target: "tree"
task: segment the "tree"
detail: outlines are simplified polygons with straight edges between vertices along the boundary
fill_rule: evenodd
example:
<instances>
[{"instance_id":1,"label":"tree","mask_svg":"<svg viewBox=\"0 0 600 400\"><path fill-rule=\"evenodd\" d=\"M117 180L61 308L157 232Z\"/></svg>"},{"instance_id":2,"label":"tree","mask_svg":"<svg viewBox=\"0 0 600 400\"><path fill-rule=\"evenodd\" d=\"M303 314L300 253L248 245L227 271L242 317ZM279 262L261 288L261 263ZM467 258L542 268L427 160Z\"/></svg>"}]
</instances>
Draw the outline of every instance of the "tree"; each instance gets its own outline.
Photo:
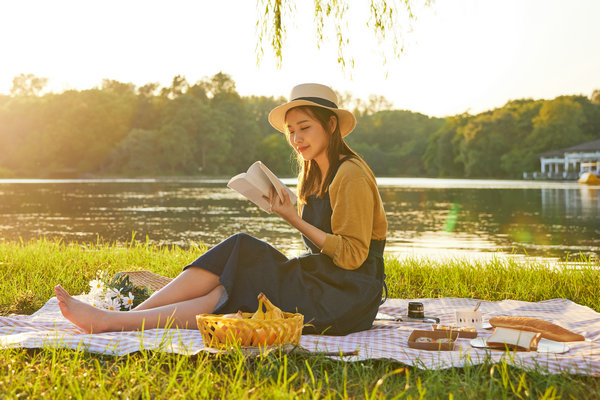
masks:
<instances>
[{"instance_id":1,"label":"tree","mask_svg":"<svg viewBox=\"0 0 600 400\"><path fill-rule=\"evenodd\" d=\"M369 27L379 44L386 42L391 48L393 57L399 58L404 48L402 30L409 32L416 17L413 11L416 2L426 6L430 6L430 0L371 0L365 23ZM257 61L259 62L264 53L264 46L272 47L278 67L281 65L288 27L297 16L296 3L292 0L257 0L258 17L257 22ZM354 57L347 57L347 51L351 44L350 35L351 30L347 21L347 15L351 4L350 0L314 0L314 21L303 21L301 26L306 26L311 23L315 23L316 43L318 47L328 38L328 27L335 37L338 50L337 62L344 68L348 64L354 66ZM354 2L352 7L362 6L365 2ZM389 52L381 52L385 62ZM352 40L363 40L366 38L354 38Z\"/></svg>"},{"instance_id":2,"label":"tree","mask_svg":"<svg viewBox=\"0 0 600 400\"><path fill-rule=\"evenodd\" d=\"M287 101L285 98L279 98L260 96L250 96L243 99L246 109L256 130L258 146L256 146L255 159L262 160L275 173L280 176L291 176L298 172L296 163L291 146L287 142L286 135L274 129L268 121L268 115L273 108Z\"/></svg>"},{"instance_id":3,"label":"tree","mask_svg":"<svg viewBox=\"0 0 600 400\"><path fill-rule=\"evenodd\" d=\"M509 102L503 107L514 116L514 136L510 137L510 150L500 156L500 164L507 177L516 178L522 177L523 172L531 172L539 170L539 160L537 155L533 149L528 145L527 141L533 130L533 120L539 113L539 111L545 101L543 100L522 99Z\"/></svg>"},{"instance_id":4,"label":"tree","mask_svg":"<svg viewBox=\"0 0 600 400\"><path fill-rule=\"evenodd\" d=\"M469 177L501 177L504 173L502 166L501 159L502 155L510 150L511 146L517 135L516 122L513 114L503 107L490 112L483 113L469 120L462 131L464 140L461 144L460 151L465 170L465 175Z\"/></svg>"},{"instance_id":5,"label":"tree","mask_svg":"<svg viewBox=\"0 0 600 400\"><path fill-rule=\"evenodd\" d=\"M463 139L462 130L468 121L470 116L466 114L447 118L442 126L429 138L427 147L423 156L425 167L429 175L444 177L461 176L464 174L464 165L460 160L459 149Z\"/></svg>"},{"instance_id":6,"label":"tree","mask_svg":"<svg viewBox=\"0 0 600 400\"><path fill-rule=\"evenodd\" d=\"M0 97L0 174L17 176L47 176L53 172L90 173L128 175L194 175L201 169L205 175L230 175L244 170L256 159L264 160L278 175L287 176L293 175L295 160L285 136L273 129L267 120L270 109L286 100L260 96L242 97L236 92L235 83L228 74L220 73L203 79L190 86L183 76L176 76L168 89L153 83L136 88L131 84L105 79L100 88L35 96L28 90L15 91L16 95ZM347 109L354 105L358 122L356 130L346 138L351 147L364 157L377 176L421 176L425 173L436 176L520 177L522 172L539 169L537 154L600 137L600 106L584 96L561 96L551 100L514 99L502 107L473 116L467 114L441 119L403 110L391 110L383 97L372 97L369 102L359 103L347 93L339 95Z\"/></svg>"},{"instance_id":7,"label":"tree","mask_svg":"<svg viewBox=\"0 0 600 400\"><path fill-rule=\"evenodd\" d=\"M105 171L133 176L154 174L159 172L159 166L156 161L158 157L157 150L158 132L139 129L134 129L118 144L109 158L105 168Z\"/></svg>"},{"instance_id":8,"label":"tree","mask_svg":"<svg viewBox=\"0 0 600 400\"><path fill-rule=\"evenodd\" d=\"M248 111L252 117L252 119L256 124L262 137L267 137L274 133L276 133L283 137L281 133L273 128L268 121L268 116L271 110L277 106L288 101L283 97L278 98L262 96L250 96L244 98L245 103Z\"/></svg>"},{"instance_id":9,"label":"tree","mask_svg":"<svg viewBox=\"0 0 600 400\"><path fill-rule=\"evenodd\" d=\"M595 104L587 97L580 95L576 95L574 96L566 96L571 100L580 105L582 110L585 121L580 126L583 134L590 140L597 138L600 138L600 104Z\"/></svg>"},{"instance_id":10,"label":"tree","mask_svg":"<svg viewBox=\"0 0 600 400\"><path fill-rule=\"evenodd\" d=\"M280 176L293 176L293 171L297 171L294 154L291 147L282 133L276 132L277 133L272 133L262 139L257 148L258 159L262 160L274 173Z\"/></svg>"},{"instance_id":11,"label":"tree","mask_svg":"<svg viewBox=\"0 0 600 400\"><path fill-rule=\"evenodd\" d=\"M32 74L21 74L13 78L12 82L12 86L10 92L12 96L38 96L43 89L46 85L48 80L47 78L39 78Z\"/></svg>"},{"instance_id":12,"label":"tree","mask_svg":"<svg viewBox=\"0 0 600 400\"><path fill-rule=\"evenodd\" d=\"M527 143L532 150L537 153L550 150L555 150L573 145L590 139L590 137L585 135L581 128L586 122L586 119L580 104L568 97L560 96L553 100L544 102L539 111L539 114L532 120L534 129L527 139Z\"/></svg>"},{"instance_id":13,"label":"tree","mask_svg":"<svg viewBox=\"0 0 600 400\"><path fill-rule=\"evenodd\" d=\"M137 88L137 104L135 113L132 124L132 129L153 130L159 129L162 108L165 103L165 99L160 96L156 96L160 85L157 83L150 83Z\"/></svg>"},{"instance_id":14,"label":"tree","mask_svg":"<svg viewBox=\"0 0 600 400\"><path fill-rule=\"evenodd\" d=\"M421 114L403 110L385 110L370 114L366 112L358 114L358 124L355 132L348 136L348 143L365 158L375 173L379 175L391 175L416 176L424 173L423 154L427 146L427 140L434 132L438 130L443 120L428 117ZM371 103L374 110L381 102L381 98L374 98Z\"/></svg>"},{"instance_id":15,"label":"tree","mask_svg":"<svg viewBox=\"0 0 600 400\"><path fill-rule=\"evenodd\" d=\"M525 147L517 147L504 154L500 158L501 168L507 173L507 175L513 178L517 178L521 177L523 172L531 172L539 170L539 160L536 154L535 154L530 150Z\"/></svg>"},{"instance_id":16,"label":"tree","mask_svg":"<svg viewBox=\"0 0 600 400\"><path fill-rule=\"evenodd\" d=\"M593 104L600 105L600 90L598 89L597 89L593 91L591 97L591 101Z\"/></svg>"},{"instance_id":17,"label":"tree","mask_svg":"<svg viewBox=\"0 0 600 400\"><path fill-rule=\"evenodd\" d=\"M352 145L352 149L358 153L369 165L369 166L375 174L379 176L388 174L388 172L390 161L387 153L380 149L377 144L373 144L366 142L358 142Z\"/></svg>"},{"instance_id":18,"label":"tree","mask_svg":"<svg viewBox=\"0 0 600 400\"><path fill-rule=\"evenodd\" d=\"M220 149L211 145L215 141L223 140L214 127L214 114L209 105L204 101L186 93L172 100L165 106L157 140L157 152L158 156L156 162L160 165L160 169L169 174L191 174L198 173L198 168L202 168L205 172L208 166L214 166L218 171L218 166L222 161L224 154L219 150L228 151L225 145Z\"/></svg>"},{"instance_id":19,"label":"tree","mask_svg":"<svg viewBox=\"0 0 600 400\"><path fill-rule=\"evenodd\" d=\"M0 166L10 170L14 171L22 176L33 176L32 172L37 168L37 158L33 149L36 148L39 141L36 132L39 132L45 125L39 97L21 96L17 96L2 104L0 108Z\"/></svg>"},{"instance_id":20,"label":"tree","mask_svg":"<svg viewBox=\"0 0 600 400\"><path fill-rule=\"evenodd\" d=\"M103 79L101 85L101 90L107 92L112 92L121 95L130 96L134 96L136 92L136 86L132 83L125 83L114 80L107 79Z\"/></svg>"},{"instance_id":21,"label":"tree","mask_svg":"<svg viewBox=\"0 0 600 400\"><path fill-rule=\"evenodd\" d=\"M503 107L508 111L512 113L515 119L516 127L516 132L518 143L514 143L515 145L522 146L523 142L528 135L530 135L533 129L533 119L539 114L539 110L545 100L520 99L516 100L510 101Z\"/></svg>"},{"instance_id":22,"label":"tree","mask_svg":"<svg viewBox=\"0 0 600 400\"><path fill-rule=\"evenodd\" d=\"M220 94L214 97L211 103L215 118L215 134L219 135L221 131L225 139L228 138L227 143L222 144L227 147L223 149L217 147L215 151L223 151L225 161L221 167L221 172L229 174L244 170L256 159L256 153L260 138L256 123L252 119L251 115L246 107L245 102L236 93L236 96Z\"/></svg>"},{"instance_id":23,"label":"tree","mask_svg":"<svg viewBox=\"0 0 600 400\"><path fill-rule=\"evenodd\" d=\"M52 97L53 101L49 101L43 110L46 122L40 132L39 144L40 148L39 153L44 165L50 170L67 168L76 170L80 172L95 172L99 170L118 143L122 141L129 131L135 110L136 98L133 93L120 94L115 92L96 89L92 89L79 92L75 91L66 92Z\"/></svg>"},{"instance_id":24,"label":"tree","mask_svg":"<svg viewBox=\"0 0 600 400\"><path fill-rule=\"evenodd\" d=\"M376 113L381 111L392 110L393 104L388 99L383 96L377 95L370 95L366 102L361 99L357 99L348 94L342 94L343 98L347 106L340 106L342 107L349 108L353 109L353 111L357 116L366 115L372 115Z\"/></svg>"},{"instance_id":25,"label":"tree","mask_svg":"<svg viewBox=\"0 0 600 400\"><path fill-rule=\"evenodd\" d=\"M173 79L170 87L166 87L161 89L161 96L169 98L175 98L183 94L188 89L189 85L186 79L180 75L176 75Z\"/></svg>"},{"instance_id":26,"label":"tree","mask_svg":"<svg viewBox=\"0 0 600 400\"><path fill-rule=\"evenodd\" d=\"M220 71L211 78L207 82L208 93L214 97L218 95L230 95L234 94L237 95L235 82L233 80L230 75L226 74Z\"/></svg>"}]
</instances>

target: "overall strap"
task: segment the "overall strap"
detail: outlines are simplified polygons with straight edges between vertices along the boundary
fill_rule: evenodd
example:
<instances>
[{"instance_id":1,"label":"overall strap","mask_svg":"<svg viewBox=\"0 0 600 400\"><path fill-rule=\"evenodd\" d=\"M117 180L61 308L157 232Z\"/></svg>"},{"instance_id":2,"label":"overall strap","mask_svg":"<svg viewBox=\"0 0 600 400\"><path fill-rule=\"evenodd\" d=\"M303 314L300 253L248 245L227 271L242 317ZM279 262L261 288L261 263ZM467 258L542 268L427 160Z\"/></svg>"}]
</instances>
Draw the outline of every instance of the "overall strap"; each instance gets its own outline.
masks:
<instances>
[{"instance_id":1,"label":"overall strap","mask_svg":"<svg viewBox=\"0 0 600 400\"><path fill-rule=\"evenodd\" d=\"M339 162L336 166L334 172L333 171L333 175L334 177L337 173L337 172L344 161L354 158L355 158L354 156L350 155L346 156L344 156Z\"/></svg>"},{"instance_id":2,"label":"overall strap","mask_svg":"<svg viewBox=\"0 0 600 400\"><path fill-rule=\"evenodd\" d=\"M383 254L385 246L386 241L385 239L381 240L376 240L372 239L370 243L369 252L369 256L373 255L378 258L383 259ZM383 275L383 286L384 296L382 297L380 305L384 303L388 298L388 287L386 281L385 266L382 261L382 266L383 270L381 271Z\"/></svg>"},{"instance_id":3,"label":"overall strap","mask_svg":"<svg viewBox=\"0 0 600 400\"><path fill-rule=\"evenodd\" d=\"M385 272L384 274L383 286L384 292L384 296L381 300L380 305L383 305L388 298L388 288L385 280L386 276Z\"/></svg>"}]
</instances>

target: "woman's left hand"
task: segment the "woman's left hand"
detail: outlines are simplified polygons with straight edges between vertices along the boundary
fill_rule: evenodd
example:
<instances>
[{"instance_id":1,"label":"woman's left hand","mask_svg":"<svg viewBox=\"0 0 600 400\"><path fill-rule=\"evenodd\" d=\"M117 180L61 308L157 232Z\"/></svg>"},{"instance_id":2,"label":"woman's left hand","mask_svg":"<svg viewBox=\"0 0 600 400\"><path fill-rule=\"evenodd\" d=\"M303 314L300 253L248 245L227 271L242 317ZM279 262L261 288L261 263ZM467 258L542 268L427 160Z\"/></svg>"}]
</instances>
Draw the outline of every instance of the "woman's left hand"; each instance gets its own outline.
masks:
<instances>
[{"instance_id":1,"label":"woman's left hand","mask_svg":"<svg viewBox=\"0 0 600 400\"><path fill-rule=\"evenodd\" d=\"M270 205L271 211L279 216L289 223L290 223L296 218L298 218L298 214L296 209L294 205L293 205L287 192L283 187L282 187L280 197L276 192L276 188L271 188L270 194L268 198L263 196L268 201Z\"/></svg>"}]
</instances>

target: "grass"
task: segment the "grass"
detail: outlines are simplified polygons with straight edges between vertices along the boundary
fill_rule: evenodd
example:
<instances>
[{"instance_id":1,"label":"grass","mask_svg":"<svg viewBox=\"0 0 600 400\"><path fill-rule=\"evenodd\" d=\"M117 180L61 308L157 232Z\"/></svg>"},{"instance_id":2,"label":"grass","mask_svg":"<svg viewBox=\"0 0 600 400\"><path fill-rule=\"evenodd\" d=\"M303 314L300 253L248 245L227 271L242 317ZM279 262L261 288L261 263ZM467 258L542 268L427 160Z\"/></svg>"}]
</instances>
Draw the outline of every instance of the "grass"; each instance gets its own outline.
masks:
<instances>
[{"instance_id":1,"label":"grass","mask_svg":"<svg viewBox=\"0 0 600 400\"><path fill-rule=\"evenodd\" d=\"M489 362L478 365L442 370L423 370L387 360L371 360L354 363L335 361L319 355L289 355L272 353L262 357L251 358L238 353L217 356L203 353L193 357L145 351L119 357L113 357L63 349L5 349L0 351L0 397L13 398L180 398L401 398L406 399L429 398L545 398L600 399L600 377L563 374L545 375L542 370L524 370L502 363ZM0 315L14 313L29 314L41 307L52 295L52 287L58 282L74 294L84 291L98 269L114 272L139 269L148 269L166 276L176 276L184 266L206 250L202 246L186 249L175 247L159 247L134 241L127 244L76 244L42 240L23 243L0 243ZM469 297L490 300L512 299L534 301L556 298L566 298L600 311L600 265L587 259L576 269L552 269L540 263L523 264L507 260L456 260L443 263L434 260L386 259L390 297L409 298L440 297Z\"/></svg>"}]
</instances>

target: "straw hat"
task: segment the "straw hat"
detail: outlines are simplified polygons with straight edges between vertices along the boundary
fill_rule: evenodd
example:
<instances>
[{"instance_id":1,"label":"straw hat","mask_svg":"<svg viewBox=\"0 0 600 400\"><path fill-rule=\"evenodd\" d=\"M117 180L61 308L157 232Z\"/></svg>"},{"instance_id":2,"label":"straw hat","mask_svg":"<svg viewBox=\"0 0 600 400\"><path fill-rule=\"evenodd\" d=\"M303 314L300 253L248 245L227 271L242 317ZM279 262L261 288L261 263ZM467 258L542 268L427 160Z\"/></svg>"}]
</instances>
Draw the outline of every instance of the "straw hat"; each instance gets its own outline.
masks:
<instances>
[{"instance_id":1,"label":"straw hat","mask_svg":"<svg viewBox=\"0 0 600 400\"><path fill-rule=\"evenodd\" d=\"M295 86L292 90L288 102L273 109L270 113L268 119L271 125L280 132L285 132L286 125L285 120L286 113L292 108L300 106L315 106L329 109L337 115L341 136L343 137L350 133L354 128L356 124L356 120L353 114L349 111L337 107L337 97L334 91L329 87L324 85L313 83L307 83Z\"/></svg>"}]
</instances>

